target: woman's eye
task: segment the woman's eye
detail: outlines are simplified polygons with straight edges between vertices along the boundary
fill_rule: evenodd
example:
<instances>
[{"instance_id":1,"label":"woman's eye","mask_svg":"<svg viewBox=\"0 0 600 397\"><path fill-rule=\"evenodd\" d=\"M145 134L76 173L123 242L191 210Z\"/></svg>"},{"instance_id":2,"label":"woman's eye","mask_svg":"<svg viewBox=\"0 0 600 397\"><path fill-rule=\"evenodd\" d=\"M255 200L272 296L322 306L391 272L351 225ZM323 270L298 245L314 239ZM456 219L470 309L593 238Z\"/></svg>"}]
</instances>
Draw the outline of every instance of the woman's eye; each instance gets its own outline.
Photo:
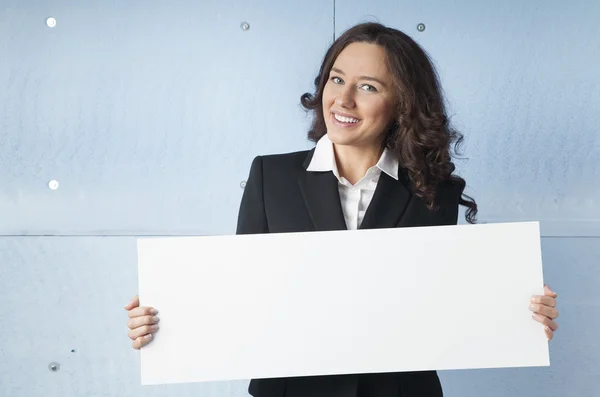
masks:
<instances>
[{"instance_id":1,"label":"woman's eye","mask_svg":"<svg viewBox=\"0 0 600 397\"><path fill-rule=\"evenodd\" d=\"M370 92L377 92L377 90L374 86L366 84L362 86L363 89Z\"/></svg>"},{"instance_id":2,"label":"woman's eye","mask_svg":"<svg viewBox=\"0 0 600 397\"><path fill-rule=\"evenodd\" d=\"M343 80L338 77L332 77L331 80L332 81L336 84L342 84L343 82Z\"/></svg>"}]
</instances>

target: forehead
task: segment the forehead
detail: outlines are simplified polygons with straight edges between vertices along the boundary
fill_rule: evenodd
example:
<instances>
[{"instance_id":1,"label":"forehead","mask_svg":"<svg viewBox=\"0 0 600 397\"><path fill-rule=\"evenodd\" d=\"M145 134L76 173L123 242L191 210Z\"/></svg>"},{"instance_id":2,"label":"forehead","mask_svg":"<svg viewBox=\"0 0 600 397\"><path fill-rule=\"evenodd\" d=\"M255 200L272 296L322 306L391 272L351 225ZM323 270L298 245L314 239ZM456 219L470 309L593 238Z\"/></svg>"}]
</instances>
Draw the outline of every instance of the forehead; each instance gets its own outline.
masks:
<instances>
[{"instance_id":1,"label":"forehead","mask_svg":"<svg viewBox=\"0 0 600 397\"><path fill-rule=\"evenodd\" d=\"M335 61L333 67L340 69L348 76L366 76L389 80L389 74L385 59L385 49L377 44L365 43L353 43L344 48Z\"/></svg>"}]
</instances>

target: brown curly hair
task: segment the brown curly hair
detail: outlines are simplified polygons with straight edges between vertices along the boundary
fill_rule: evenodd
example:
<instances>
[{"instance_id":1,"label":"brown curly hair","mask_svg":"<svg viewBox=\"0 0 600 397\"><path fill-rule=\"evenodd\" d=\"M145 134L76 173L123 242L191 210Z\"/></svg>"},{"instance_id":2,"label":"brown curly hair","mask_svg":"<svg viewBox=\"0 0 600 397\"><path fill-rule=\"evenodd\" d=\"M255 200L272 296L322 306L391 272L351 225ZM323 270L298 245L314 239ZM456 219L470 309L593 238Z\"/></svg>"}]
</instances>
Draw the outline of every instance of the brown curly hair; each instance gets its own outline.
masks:
<instances>
[{"instance_id":1,"label":"brown curly hair","mask_svg":"<svg viewBox=\"0 0 600 397\"><path fill-rule=\"evenodd\" d=\"M427 53L411 38L401 31L376 23L369 22L357 25L344 32L329 48L323 60L319 73L314 82L316 90L316 94L304 93L301 98L302 106L307 110L315 112L308 136L311 141L316 142L327 133L322 106L323 90L335 61L344 48L352 43L360 42L380 45L385 49L387 66L394 80L395 85L401 99L397 105L397 114L386 134L385 144L397 157L410 178L415 194L423 199L431 210L435 210L436 189L439 183L449 180L460 185L462 191L466 184L465 179L452 174L455 169L451 152L452 146L456 154L463 139L463 135L451 127L446 113L442 91L437 73ZM466 207L466 220L470 223L476 223L477 203L470 197L463 193L458 203Z\"/></svg>"}]
</instances>

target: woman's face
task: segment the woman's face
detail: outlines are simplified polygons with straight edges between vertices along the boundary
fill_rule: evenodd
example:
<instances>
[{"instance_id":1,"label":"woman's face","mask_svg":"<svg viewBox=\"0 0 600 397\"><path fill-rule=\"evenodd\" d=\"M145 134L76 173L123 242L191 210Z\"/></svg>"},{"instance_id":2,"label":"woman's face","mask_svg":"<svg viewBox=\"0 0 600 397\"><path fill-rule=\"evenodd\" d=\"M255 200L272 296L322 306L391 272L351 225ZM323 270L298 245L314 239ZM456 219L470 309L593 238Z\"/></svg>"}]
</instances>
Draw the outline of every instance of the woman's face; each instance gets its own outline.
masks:
<instances>
[{"instance_id":1,"label":"woman's face","mask_svg":"<svg viewBox=\"0 0 600 397\"><path fill-rule=\"evenodd\" d=\"M335 62L330 73L329 78L324 88L322 106L328 135L333 144L363 147L381 147L384 137L384 132L394 116L395 102L396 101L392 77L387 68L385 61L385 49L379 45L366 43L352 43L341 52Z\"/></svg>"}]
</instances>

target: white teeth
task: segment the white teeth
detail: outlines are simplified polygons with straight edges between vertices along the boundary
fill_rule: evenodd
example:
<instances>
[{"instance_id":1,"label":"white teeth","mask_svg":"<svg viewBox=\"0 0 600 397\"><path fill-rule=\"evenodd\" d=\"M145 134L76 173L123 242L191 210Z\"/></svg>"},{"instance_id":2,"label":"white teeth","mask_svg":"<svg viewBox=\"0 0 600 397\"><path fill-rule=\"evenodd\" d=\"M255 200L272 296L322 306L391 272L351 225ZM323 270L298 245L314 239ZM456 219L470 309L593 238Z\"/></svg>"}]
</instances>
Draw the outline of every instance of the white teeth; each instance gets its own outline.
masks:
<instances>
[{"instance_id":1,"label":"white teeth","mask_svg":"<svg viewBox=\"0 0 600 397\"><path fill-rule=\"evenodd\" d=\"M356 123L360 120L357 119L341 116L337 114L334 113L334 118L335 116L336 120L347 123Z\"/></svg>"}]
</instances>

